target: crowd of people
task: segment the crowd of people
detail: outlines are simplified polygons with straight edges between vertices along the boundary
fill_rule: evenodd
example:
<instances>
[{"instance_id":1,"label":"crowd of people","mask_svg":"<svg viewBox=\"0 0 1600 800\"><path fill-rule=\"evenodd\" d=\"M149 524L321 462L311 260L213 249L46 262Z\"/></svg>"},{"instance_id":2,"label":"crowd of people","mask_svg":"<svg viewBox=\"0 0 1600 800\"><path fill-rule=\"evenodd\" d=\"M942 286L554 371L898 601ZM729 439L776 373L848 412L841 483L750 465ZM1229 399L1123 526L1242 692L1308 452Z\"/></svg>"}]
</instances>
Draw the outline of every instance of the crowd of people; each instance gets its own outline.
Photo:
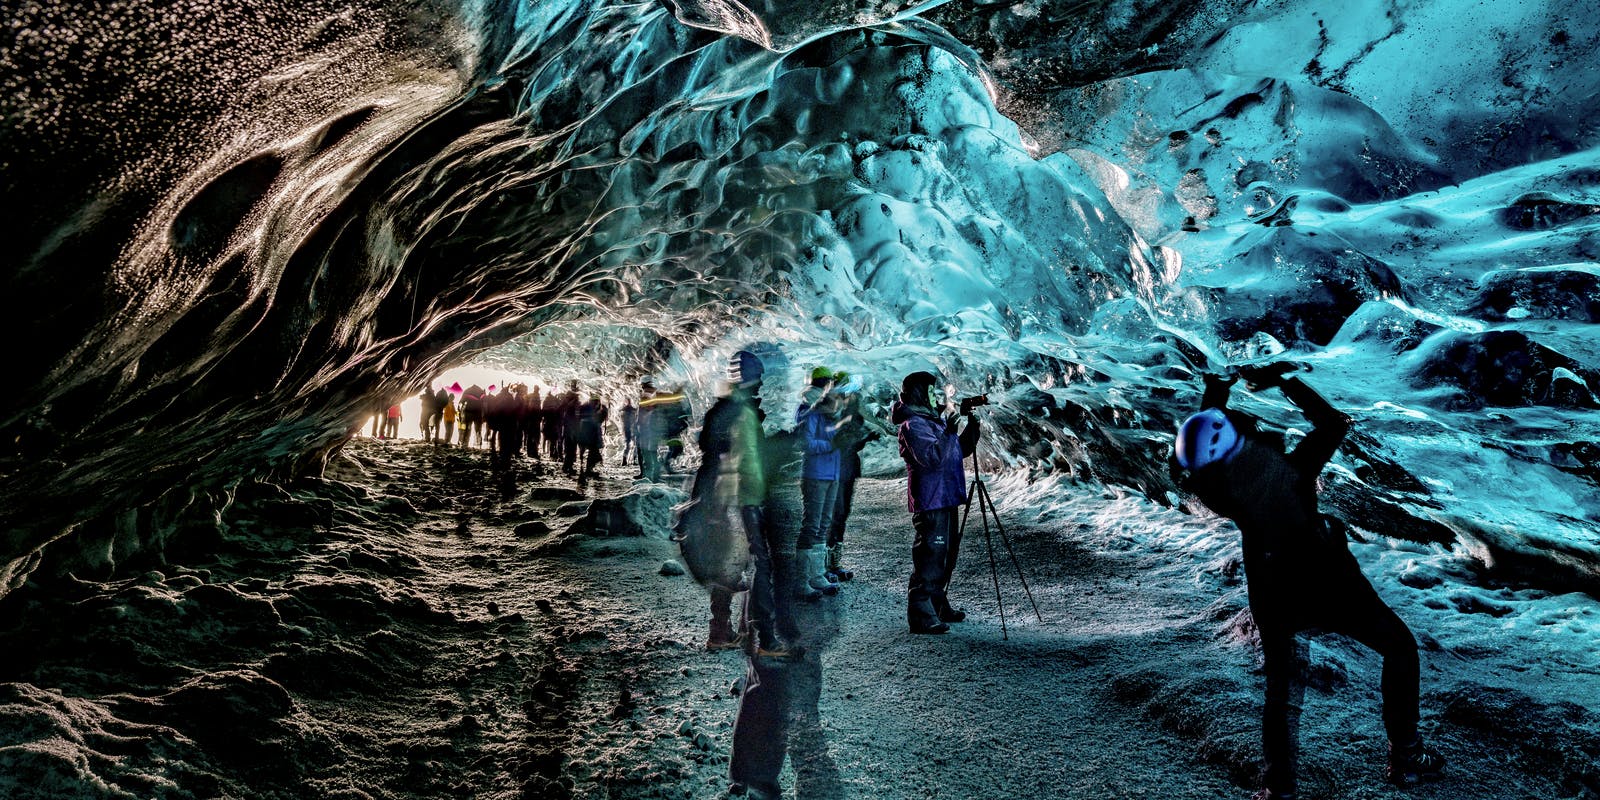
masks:
<instances>
[{"instance_id":1,"label":"crowd of people","mask_svg":"<svg viewBox=\"0 0 1600 800\"><path fill-rule=\"evenodd\" d=\"M730 772L736 790L754 798L781 797L787 666L806 658L795 602L822 602L855 576L845 557L846 534L863 447L893 435L906 468L911 541L905 617L911 634L939 635L967 618L948 596L961 545L960 514L970 499L964 460L973 454L981 428L968 402L951 405L938 375L921 371L906 375L885 417L866 408L860 378L819 365L793 406L792 425L768 425L762 395L766 366L756 354L741 350L733 355L724 389L705 413L697 441L701 459L674 534L690 572L709 594L708 650L743 648L749 669L735 726ZM1182 486L1219 514L1235 521L1241 533L1250 608L1261 637L1267 679L1263 723L1265 779L1256 800L1294 800L1295 747L1290 718L1290 688L1296 672L1295 635L1319 631L1341 632L1383 655L1383 721L1391 744L1387 776L1400 785L1441 772L1445 761L1418 736L1419 666L1415 637L1378 596L1350 553L1341 524L1318 511L1316 478L1336 451L1352 422L1298 379L1286 377L1293 365L1279 363L1206 376L1200 411L1185 420L1175 440L1171 467ZM488 446L495 471L509 478L518 459L547 460L581 482L597 474L609 407L573 380L565 391L541 397L539 387L459 387L423 391L420 430L425 441L450 444L459 421L459 447ZM684 392L660 390L647 378L620 411L621 464L635 463L638 478L653 481L677 472L692 414ZM1240 378L1254 391L1277 388L1306 414L1313 430L1292 450L1252 418L1228 407L1230 388ZM402 412L397 404L374 414L373 435L396 436Z\"/></svg>"},{"instance_id":2,"label":"crowd of people","mask_svg":"<svg viewBox=\"0 0 1600 800\"><path fill-rule=\"evenodd\" d=\"M540 470L546 462L582 483L598 475L604 459L605 431L612 418L610 407L598 392L585 391L575 379L562 391L543 394L540 387L519 382L507 385L430 387L417 394L421 414L416 422L419 438L427 444L489 450L491 468L503 475L511 475L527 460ZM682 391L662 391L648 378L641 382L636 407L634 398L626 399L619 415L620 465L637 464L639 472L633 477L655 480L678 471L692 414L687 397ZM373 408L371 436L381 439L399 438L403 412L399 403Z\"/></svg>"},{"instance_id":3,"label":"crowd of people","mask_svg":"<svg viewBox=\"0 0 1600 800\"><path fill-rule=\"evenodd\" d=\"M973 455L981 428L968 401L953 407L933 372L907 374L888 415L893 429L862 407L860 380L819 366L797 404L792 432L765 433L761 397L763 364L744 350L733 357L727 390L708 413L700 436L703 460L679 534L688 565L711 595L709 649L743 646L749 659L729 767L735 791L757 799L781 797L778 775L784 761L787 679L782 664L805 656L792 602L830 597L854 574L843 562L843 542L863 445L893 431L907 472L907 503L913 532L905 617L911 634L943 634L967 618L948 595L961 544L960 512L970 499L964 460ZM1290 719L1290 687L1299 670L1294 645L1296 634L1324 631L1344 633L1382 655L1383 718L1390 745L1386 777L1400 786L1440 773L1445 760L1418 735L1419 671L1416 641L1409 629L1377 595L1349 551L1341 525L1318 511L1316 479L1349 429L1350 421L1299 380L1285 377L1293 366L1283 363L1206 376L1201 410L1187 419L1176 436L1172 466L1182 485L1219 514L1234 520L1241 531L1251 610L1261 635L1267 686L1263 713L1264 785L1255 800L1294 800L1296 749ZM1227 408L1228 388L1241 377L1256 392L1277 387L1304 412L1314 429L1293 451L1245 415ZM743 532L748 557L719 563L717 538L729 529ZM799 483L800 509L785 506L783 486ZM733 622L732 602L741 591L745 599L741 623Z\"/></svg>"}]
</instances>

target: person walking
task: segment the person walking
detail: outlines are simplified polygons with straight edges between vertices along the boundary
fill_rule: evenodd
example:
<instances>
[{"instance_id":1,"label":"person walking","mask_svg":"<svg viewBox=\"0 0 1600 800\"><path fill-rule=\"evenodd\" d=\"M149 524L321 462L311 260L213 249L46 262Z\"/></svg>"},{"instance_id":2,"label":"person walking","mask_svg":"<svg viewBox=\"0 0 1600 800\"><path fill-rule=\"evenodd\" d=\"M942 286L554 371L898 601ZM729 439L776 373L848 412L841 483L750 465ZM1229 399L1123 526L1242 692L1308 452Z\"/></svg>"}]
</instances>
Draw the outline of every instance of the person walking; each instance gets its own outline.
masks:
<instances>
[{"instance_id":1,"label":"person walking","mask_svg":"<svg viewBox=\"0 0 1600 800\"><path fill-rule=\"evenodd\" d=\"M542 437L544 452L553 465L560 462L562 455L561 425L558 393L553 388L543 396L539 417L539 431Z\"/></svg>"},{"instance_id":2,"label":"person walking","mask_svg":"<svg viewBox=\"0 0 1600 800\"><path fill-rule=\"evenodd\" d=\"M777 623L780 612L787 618L790 606L774 590L774 561L779 555L772 546L763 517L768 485L763 458L763 439L757 397L765 370L760 360L748 351L739 351L730 359L728 388L708 410L697 441L703 456L690 489L691 502L678 532L686 565L710 593L711 618L707 649L733 648L741 641L751 642L754 658L779 659L788 657L797 650L780 637ZM746 560L752 566L745 602L745 633L736 632L731 620L732 600L739 589ZM748 557L733 559L728 557L735 546Z\"/></svg>"},{"instance_id":3,"label":"person walking","mask_svg":"<svg viewBox=\"0 0 1600 800\"><path fill-rule=\"evenodd\" d=\"M448 392L441 390L441 395L443 399L443 404L441 411L442 434L438 441L447 446L454 441L454 432L456 421L457 411L453 396Z\"/></svg>"},{"instance_id":4,"label":"person walking","mask_svg":"<svg viewBox=\"0 0 1600 800\"><path fill-rule=\"evenodd\" d=\"M575 413L576 423L574 427L576 444L579 458L578 471L580 485L584 485L589 477L599 477L598 469L602 462L602 430L608 412L598 396L590 396L578 405Z\"/></svg>"},{"instance_id":5,"label":"person walking","mask_svg":"<svg viewBox=\"0 0 1600 800\"><path fill-rule=\"evenodd\" d=\"M514 463L514 457L520 450L520 432L518 424L521 401L521 393L518 386L505 387L496 395L490 396L486 416L487 425L492 434L494 443L491 462L494 471L508 477Z\"/></svg>"},{"instance_id":6,"label":"person walking","mask_svg":"<svg viewBox=\"0 0 1600 800\"><path fill-rule=\"evenodd\" d=\"M471 446L472 440L476 439L478 446L483 446L483 416L486 391L479 385L473 384L464 390L459 402L458 419L460 426L460 446L464 448Z\"/></svg>"},{"instance_id":7,"label":"person walking","mask_svg":"<svg viewBox=\"0 0 1600 800\"><path fill-rule=\"evenodd\" d=\"M663 470L669 474L678 474L676 460L683 455L684 449L683 437L687 432L692 419L692 411L687 396L680 388L669 395L670 399L655 411L662 430L663 443L668 447L662 463Z\"/></svg>"},{"instance_id":8,"label":"person walking","mask_svg":"<svg viewBox=\"0 0 1600 800\"><path fill-rule=\"evenodd\" d=\"M519 409L518 423L523 451L535 464L536 471L543 471L540 455L544 413L543 408L545 400L541 398L541 388L535 384L522 399Z\"/></svg>"},{"instance_id":9,"label":"person walking","mask_svg":"<svg viewBox=\"0 0 1600 800\"><path fill-rule=\"evenodd\" d=\"M580 403L580 388L577 380L571 380L566 391L558 399L561 452L560 459L562 472L569 477L576 477L575 465L579 446L578 439L578 410Z\"/></svg>"},{"instance_id":10,"label":"person walking","mask_svg":"<svg viewBox=\"0 0 1600 800\"><path fill-rule=\"evenodd\" d=\"M835 437L835 444L840 454L840 465L834 509L826 537L826 570L833 580L844 582L853 579L854 571L843 565L843 547L845 528L852 509L856 483L861 473L861 452L868 443L893 434L894 430L882 418L867 413L862 404L862 381L841 370L832 376L835 387L832 391L839 397L841 422Z\"/></svg>"},{"instance_id":11,"label":"person walking","mask_svg":"<svg viewBox=\"0 0 1600 800\"><path fill-rule=\"evenodd\" d=\"M380 438L386 439L394 439L399 437L399 425L403 418L402 406L398 403L388 407Z\"/></svg>"},{"instance_id":12,"label":"person walking","mask_svg":"<svg viewBox=\"0 0 1600 800\"><path fill-rule=\"evenodd\" d=\"M1205 374L1201 409L1181 425L1174 447L1175 466L1187 472L1181 484L1213 511L1234 521L1240 531L1250 610L1260 636L1266 682L1262 730L1265 767L1264 786L1255 800L1292 800L1296 795L1296 747L1290 721L1290 693L1299 670L1295 641L1297 633L1313 630L1345 634L1382 655L1382 716L1389 743L1387 778L1400 785L1441 772L1446 761L1424 744L1418 734L1420 669L1415 638L1401 619L1380 599L1347 546L1343 525L1319 513L1316 480L1351 427L1352 421L1298 378L1283 378L1295 365L1281 362L1238 369L1232 376ZM1242 376L1253 392L1275 387L1303 413L1313 428L1292 451L1286 451L1282 439L1259 430L1254 419L1227 407L1232 384Z\"/></svg>"},{"instance_id":13,"label":"person walking","mask_svg":"<svg viewBox=\"0 0 1600 800\"><path fill-rule=\"evenodd\" d=\"M654 482L660 479L659 450L662 438L659 423L657 391L652 379L646 378L641 382L641 395L638 414L636 418L639 473L635 478L641 478Z\"/></svg>"},{"instance_id":14,"label":"person walking","mask_svg":"<svg viewBox=\"0 0 1600 800\"><path fill-rule=\"evenodd\" d=\"M420 391L418 397L421 407L419 423L419 435L424 441L431 442L437 426L439 410L435 392L431 386L427 389Z\"/></svg>"},{"instance_id":15,"label":"person walking","mask_svg":"<svg viewBox=\"0 0 1600 800\"><path fill-rule=\"evenodd\" d=\"M907 497L915 534L912 552L913 567L907 593L907 621L912 634L942 634L948 632L950 623L964 621L966 613L949 605L948 586L958 558L961 537L957 510L967 499L963 460L975 451L980 423L969 413L965 427L958 435L959 415L941 413L942 397L937 392L938 377L925 371L911 373L904 378L900 397L891 410L891 421L898 425L898 444L908 472Z\"/></svg>"},{"instance_id":16,"label":"person walking","mask_svg":"<svg viewBox=\"0 0 1600 800\"><path fill-rule=\"evenodd\" d=\"M629 456L635 446L636 420L638 411L630 398L620 412L620 425L623 438L622 457L620 461L621 465L627 465L629 461Z\"/></svg>"}]
</instances>

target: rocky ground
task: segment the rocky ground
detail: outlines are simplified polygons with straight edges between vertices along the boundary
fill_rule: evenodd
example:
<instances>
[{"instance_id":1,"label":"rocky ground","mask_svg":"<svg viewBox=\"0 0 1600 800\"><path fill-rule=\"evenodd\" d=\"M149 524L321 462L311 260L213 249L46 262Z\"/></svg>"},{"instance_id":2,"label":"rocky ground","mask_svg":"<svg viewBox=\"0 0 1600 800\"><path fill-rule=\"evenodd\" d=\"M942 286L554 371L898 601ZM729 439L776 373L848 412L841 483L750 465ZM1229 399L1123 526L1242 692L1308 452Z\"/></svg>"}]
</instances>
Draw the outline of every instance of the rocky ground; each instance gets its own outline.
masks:
<instances>
[{"instance_id":1,"label":"rocky ground","mask_svg":"<svg viewBox=\"0 0 1600 800\"><path fill-rule=\"evenodd\" d=\"M637 485L623 466L581 490L559 476L528 477L508 496L486 483L485 454L357 438L323 479L243 489L207 538L138 577L103 582L64 577L26 588L0 607L0 797L713 798L727 794L727 759L745 657L704 651L706 596L676 569L667 526L683 480ZM980 529L970 530L953 594L971 617L942 638L907 634L902 609L910 539L900 480L863 481L848 546L858 576L840 596L801 608L809 655L796 665L787 787L796 798L1245 798L1256 781L1260 692L1231 527L1100 488L1009 480L993 484L1011 543L1044 620L1035 619L1009 556L997 550L999 601ZM1356 549L1378 587L1420 634L1424 653L1424 729L1452 763L1446 777L1403 794L1381 782L1384 740L1377 712L1377 658L1342 639L1323 636L1309 645L1300 770L1307 798L1600 798L1600 670L1589 642L1599 606L1587 596L1533 597L1515 587L1469 587L1503 599L1464 604L1463 574L1402 583L1388 576L1447 556L1377 541Z\"/></svg>"}]
</instances>

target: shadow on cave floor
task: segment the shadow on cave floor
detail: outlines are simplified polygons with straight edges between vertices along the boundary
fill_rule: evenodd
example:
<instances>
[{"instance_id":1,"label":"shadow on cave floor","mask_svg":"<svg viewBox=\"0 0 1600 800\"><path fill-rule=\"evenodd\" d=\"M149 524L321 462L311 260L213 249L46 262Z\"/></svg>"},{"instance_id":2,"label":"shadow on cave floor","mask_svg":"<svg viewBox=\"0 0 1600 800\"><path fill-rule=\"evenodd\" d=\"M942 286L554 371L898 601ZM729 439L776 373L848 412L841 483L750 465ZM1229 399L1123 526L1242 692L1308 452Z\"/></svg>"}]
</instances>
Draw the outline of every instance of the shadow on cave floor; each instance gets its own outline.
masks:
<instances>
[{"instance_id":1,"label":"shadow on cave floor","mask_svg":"<svg viewBox=\"0 0 1600 800\"><path fill-rule=\"evenodd\" d=\"M678 553L659 525L678 487L634 488L630 467L613 466L583 494L554 479L530 479L510 502L483 486L485 454L357 439L325 479L244 491L224 518L226 536L212 556L115 582L60 582L12 596L0 639L0 795L8 797L517 797L708 798L723 797L742 655L704 652L707 598L691 580L662 567ZM1070 487L1057 504L1003 481L993 489L1046 621L1035 621L1005 560L999 577L1011 638L1002 641L983 537L969 531L952 596L971 616L946 637L912 637L903 628L910 533L901 480L863 480L846 546L858 577L838 596L803 611L812 650L791 756L782 780L796 798L1241 798L1253 787L1260 688L1250 648L1228 634L1243 603L1232 529L1102 489ZM1453 763L1447 779L1411 791L1411 798L1591 797L1600 738L1593 674L1543 671L1540 692L1516 676L1537 653L1456 647L1426 636L1424 726ZM1301 772L1305 797L1360 799L1398 796L1382 782L1376 659L1338 640L1316 640L1306 696ZM1429 605L1398 604L1419 632L1443 617L1411 619ZM1500 622L1451 607L1435 610L1487 626ZM640 525L597 524L603 507ZM1385 594L1418 590L1374 579Z\"/></svg>"}]
</instances>

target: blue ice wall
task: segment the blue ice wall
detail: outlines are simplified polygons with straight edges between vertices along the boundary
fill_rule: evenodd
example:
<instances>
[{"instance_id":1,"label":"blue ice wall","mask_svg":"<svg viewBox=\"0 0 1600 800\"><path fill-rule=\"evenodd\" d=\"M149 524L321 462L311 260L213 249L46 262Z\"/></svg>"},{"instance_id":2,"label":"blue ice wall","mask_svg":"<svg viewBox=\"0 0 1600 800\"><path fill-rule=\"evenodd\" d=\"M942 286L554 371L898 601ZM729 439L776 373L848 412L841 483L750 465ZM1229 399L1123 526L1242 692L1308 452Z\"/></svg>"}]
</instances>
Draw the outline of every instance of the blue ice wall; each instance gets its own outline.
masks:
<instances>
[{"instance_id":1,"label":"blue ice wall","mask_svg":"<svg viewBox=\"0 0 1600 800\"><path fill-rule=\"evenodd\" d=\"M37 197L12 237L27 254L9 275L7 316L35 334L8 411L2 584L19 581L53 540L62 559L105 570L157 551L186 512L247 475L312 469L375 397L409 392L448 365L477 359L577 377L602 357L617 382L650 370L708 392L728 350L754 338L783 343L793 364L825 362L867 375L880 401L907 370L939 367L959 391L992 391L995 440L1011 465L1128 484L1165 500L1167 431L1194 403L1196 372L1247 359L1291 357L1361 423L1329 490L1340 512L1371 529L1478 549L1485 564L1592 587L1596 566L1595 138L1592 16L1548 5L1428 3L1327 12L1313 4L676 5L489 2L450 6L336 8L303 2L276 20L221 2L204 25L156 10L30 6L7 49L8 195ZM1284 427L1296 420L1270 395L1251 408Z\"/></svg>"}]
</instances>

